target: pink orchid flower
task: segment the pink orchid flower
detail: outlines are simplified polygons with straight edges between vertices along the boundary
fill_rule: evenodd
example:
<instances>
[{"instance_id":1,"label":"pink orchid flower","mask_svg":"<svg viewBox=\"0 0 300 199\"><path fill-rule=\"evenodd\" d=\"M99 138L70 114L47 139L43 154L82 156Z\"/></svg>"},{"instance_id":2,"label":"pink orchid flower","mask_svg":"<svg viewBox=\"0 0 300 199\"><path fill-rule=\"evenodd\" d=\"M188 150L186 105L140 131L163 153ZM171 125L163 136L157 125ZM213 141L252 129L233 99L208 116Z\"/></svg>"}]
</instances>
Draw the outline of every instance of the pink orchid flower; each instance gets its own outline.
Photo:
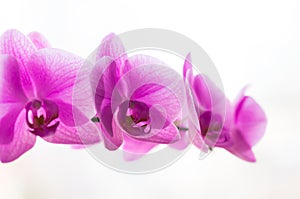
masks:
<instances>
[{"instance_id":1,"label":"pink orchid flower","mask_svg":"<svg viewBox=\"0 0 300 199\"><path fill-rule=\"evenodd\" d=\"M180 115L181 110L180 99L180 89L182 88L183 82L179 74L167 67L159 60L150 56L142 55L127 56L125 49L120 39L115 34L109 34L103 41L99 47L97 53L97 61L93 73L92 82L95 92L95 107L100 121L99 126L103 135L105 145L108 150L116 150L123 144L123 149L128 152L138 154L145 154L158 144L167 144L172 143L180 138L179 131L174 122ZM127 160L138 158L130 156Z\"/></svg>"},{"instance_id":2,"label":"pink orchid flower","mask_svg":"<svg viewBox=\"0 0 300 199\"><path fill-rule=\"evenodd\" d=\"M14 160L33 147L38 136L49 142L67 144L82 144L82 139L77 130L71 112L78 109L72 106L72 89L76 76L77 71L81 66L83 59L70 53L57 49L51 49L46 39L39 33L31 33L28 37L16 30L11 30L4 33L0 38L0 122L0 158L1 162L9 162ZM86 142L94 142L99 141L98 136L89 136ZM82 122L88 121L88 118L82 117Z\"/></svg>"},{"instance_id":3,"label":"pink orchid flower","mask_svg":"<svg viewBox=\"0 0 300 199\"><path fill-rule=\"evenodd\" d=\"M200 127L200 135L207 144L212 147L214 146L223 148L240 158L246 161L252 162L256 161L252 148L264 135L266 128L267 121L265 113L253 98L246 96L242 93L238 98L235 103L230 103L224 96L224 95L210 79L204 75L199 74L193 77L190 54L188 55L185 62L183 71L184 77L188 82L191 88L193 96L195 108L198 116ZM195 139L194 144L201 149L203 143L199 139ZM224 107L219 105L223 103Z\"/></svg>"}]
</instances>

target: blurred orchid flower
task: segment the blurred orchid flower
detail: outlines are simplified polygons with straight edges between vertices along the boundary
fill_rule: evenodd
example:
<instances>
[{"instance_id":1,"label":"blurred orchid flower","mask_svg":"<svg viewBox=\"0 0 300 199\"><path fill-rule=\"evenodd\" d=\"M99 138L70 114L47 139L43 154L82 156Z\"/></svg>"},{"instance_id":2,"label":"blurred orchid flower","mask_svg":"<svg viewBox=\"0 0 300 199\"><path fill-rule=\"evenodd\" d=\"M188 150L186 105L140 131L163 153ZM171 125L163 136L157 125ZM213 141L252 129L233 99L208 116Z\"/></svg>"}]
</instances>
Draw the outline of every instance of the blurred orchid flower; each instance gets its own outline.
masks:
<instances>
[{"instance_id":1,"label":"blurred orchid flower","mask_svg":"<svg viewBox=\"0 0 300 199\"><path fill-rule=\"evenodd\" d=\"M230 103L225 97L223 93L209 78L204 75L200 74L193 76L190 54L186 58L183 71L184 78L189 84L191 88L194 101L194 106L198 116L200 126L199 135L208 145L212 147L214 146L223 148L240 158L247 161L252 162L256 161L252 148L262 137L265 133L267 121L265 113L253 98L244 95L244 92L240 95L235 103ZM202 149L202 139L195 139L194 143L198 148Z\"/></svg>"},{"instance_id":2,"label":"blurred orchid flower","mask_svg":"<svg viewBox=\"0 0 300 199\"><path fill-rule=\"evenodd\" d=\"M181 106L180 102L182 93L183 84L182 77L159 60L150 56L144 55L135 55L128 58L121 40L115 35L110 33L102 42L97 51L97 62L92 73L92 82L95 92L95 107L100 121L99 126L104 138L106 148L110 150L116 150L124 143L123 148L125 151L139 154L145 154L158 144L168 144L177 141L180 137L179 131L173 122L180 116L181 110ZM137 157L129 157L128 159L134 159Z\"/></svg>"},{"instance_id":3,"label":"blurred orchid flower","mask_svg":"<svg viewBox=\"0 0 300 199\"><path fill-rule=\"evenodd\" d=\"M83 59L65 51L56 49L46 48L50 46L46 39L39 33L31 33L28 37L16 30L9 30L0 37L0 114L0 158L1 162L9 162L14 160L33 147L38 136L49 142L55 143L72 144L82 144L82 139L77 130L72 115L72 110L77 111L80 116L80 112L72 104L72 89L76 76L77 71L81 66ZM97 136L90 135L85 142L95 142L100 140ZM89 121L82 114L82 122Z\"/></svg>"}]
</instances>

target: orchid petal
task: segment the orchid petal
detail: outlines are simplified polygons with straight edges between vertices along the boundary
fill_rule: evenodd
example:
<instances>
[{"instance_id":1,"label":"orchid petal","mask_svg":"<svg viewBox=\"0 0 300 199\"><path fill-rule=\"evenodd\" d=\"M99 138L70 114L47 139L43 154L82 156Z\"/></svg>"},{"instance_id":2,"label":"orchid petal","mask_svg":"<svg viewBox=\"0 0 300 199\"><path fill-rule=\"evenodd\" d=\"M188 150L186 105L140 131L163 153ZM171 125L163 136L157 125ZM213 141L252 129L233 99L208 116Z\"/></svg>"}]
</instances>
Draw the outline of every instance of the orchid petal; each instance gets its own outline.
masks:
<instances>
[{"instance_id":1,"label":"orchid petal","mask_svg":"<svg viewBox=\"0 0 300 199\"><path fill-rule=\"evenodd\" d=\"M53 143L66 144L93 144L98 142L101 140L96 126L94 123L90 122L84 124L80 126L75 127L71 127L64 124L64 123L60 122L55 132L55 133L45 137L42 137L45 141Z\"/></svg>"},{"instance_id":2,"label":"orchid petal","mask_svg":"<svg viewBox=\"0 0 300 199\"><path fill-rule=\"evenodd\" d=\"M156 58L151 56L138 54L139 55L134 55L130 57L126 60L124 65L123 68L122 74L124 74L137 67L142 66L156 65L166 66L166 64L160 60Z\"/></svg>"},{"instance_id":3,"label":"orchid petal","mask_svg":"<svg viewBox=\"0 0 300 199\"><path fill-rule=\"evenodd\" d=\"M101 43L97 50L96 60L98 60L103 57L106 56L110 57L116 62L118 66L122 66L122 65L127 58L126 50L125 49L119 37L113 33L111 33L104 38Z\"/></svg>"},{"instance_id":4,"label":"orchid petal","mask_svg":"<svg viewBox=\"0 0 300 199\"><path fill-rule=\"evenodd\" d=\"M204 139L201 135L201 131L196 132L196 129L193 133L189 133L189 136L192 141L193 139L193 144L198 148L203 151L205 152L209 151L206 149L208 149L208 145L210 145L209 141L211 140L207 139L209 140L204 140Z\"/></svg>"},{"instance_id":5,"label":"orchid petal","mask_svg":"<svg viewBox=\"0 0 300 199\"><path fill-rule=\"evenodd\" d=\"M180 139L177 141L169 145L171 147L178 150L183 150L185 149L190 145L191 141L187 133L188 132L183 131L179 131L180 133Z\"/></svg>"},{"instance_id":6,"label":"orchid petal","mask_svg":"<svg viewBox=\"0 0 300 199\"><path fill-rule=\"evenodd\" d=\"M64 123L67 126L72 126L81 125L87 122L89 122L89 120L85 115L84 117L83 113L74 106L71 104L66 103L60 100L54 100L55 104L58 106L59 112L59 118L63 124Z\"/></svg>"},{"instance_id":7,"label":"orchid petal","mask_svg":"<svg viewBox=\"0 0 300 199\"><path fill-rule=\"evenodd\" d=\"M37 49L48 48L52 47L51 46L47 39L40 33L38 32L32 32L28 34L28 36L33 43Z\"/></svg>"},{"instance_id":8,"label":"orchid petal","mask_svg":"<svg viewBox=\"0 0 300 199\"><path fill-rule=\"evenodd\" d=\"M142 141L152 142L164 144L170 144L175 142L179 140L180 138L180 134L178 129L172 122L169 126L162 128L164 129L157 130L157 131L153 136L146 138L140 137L136 137L136 139L138 139Z\"/></svg>"},{"instance_id":9,"label":"orchid petal","mask_svg":"<svg viewBox=\"0 0 300 199\"><path fill-rule=\"evenodd\" d=\"M111 93L109 93L105 87L104 79L109 79L108 81L111 82L108 76L109 76L110 72L108 71L112 70L108 68L111 66L111 64L114 68L115 64L111 58L107 57L101 57L103 58L99 59L92 69L90 75L89 80L90 78L90 82L94 103L95 103L96 98L97 100L96 107L99 107L95 109L100 109L103 100L106 99L110 99ZM102 75L104 75L104 71L106 71L105 76Z\"/></svg>"},{"instance_id":10,"label":"orchid petal","mask_svg":"<svg viewBox=\"0 0 300 199\"><path fill-rule=\"evenodd\" d=\"M180 112L180 106L181 106L179 101L175 94L167 88L163 86L156 84L145 84L137 89L133 94L131 97L131 100L135 100L149 105L150 106L158 105L164 109L166 113L166 117L165 120L168 121L174 121L179 114Z\"/></svg>"},{"instance_id":11,"label":"orchid petal","mask_svg":"<svg viewBox=\"0 0 300 199\"><path fill-rule=\"evenodd\" d=\"M29 69L27 67L27 63L32 54L36 51L36 49L32 42L24 35L20 32L16 30L9 30L4 33L0 38L0 54L7 54L12 56L16 58L19 64L21 81L23 88L26 93L28 97L33 96L32 90L32 86L30 78L28 73Z\"/></svg>"},{"instance_id":12,"label":"orchid petal","mask_svg":"<svg viewBox=\"0 0 300 199\"><path fill-rule=\"evenodd\" d=\"M231 146L224 148L226 149L233 154L242 159L249 162L255 162L256 160L255 156L248 143L244 140L243 136L240 131L234 131L232 134L233 137L231 137L232 141L233 142Z\"/></svg>"},{"instance_id":13,"label":"orchid petal","mask_svg":"<svg viewBox=\"0 0 300 199\"><path fill-rule=\"evenodd\" d=\"M122 77L116 86L115 91L112 97L114 100L112 104L113 110L121 104L123 100L130 100L143 102L149 106L158 105L165 108L168 121L172 121L176 119L181 112L181 107L180 102L184 102L185 90L182 79L178 74L178 73L167 67L162 67L158 65L152 65L145 67L138 67L131 70L124 75ZM127 86L126 92L122 89L122 84Z\"/></svg>"},{"instance_id":14,"label":"orchid petal","mask_svg":"<svg viewBox=\"0 0 300 199\"><path fill-rule=\"evenodd\" d=\"M5 103L24 102L25 104L26 98L26 97L23 90L21 85L20 78L19 67L17 62L13 57L6 55L1 55L0 58L0 82L1 80L0 87L0 103Z\"/></svg>"},{"instance_id":15,"label":"orchid petal","mask_svg":"<svg viewBox=\"0 0 300 199\"><path fill-rule=\"evenodd\" d=\"M42 49L33 54L28 64L28 68L30 72L30 75L34 83L35 87L38 97L43 98L59 98L68 103L72 103L72 92L75 81L76 80L78 71L83 64L83 59L77 56L62 50L56 49Z\"/></svg>"},{"instance_id":16,"label":"orchid petal","mask_svg":"<svg viewBox=\"0 0 300 199\"><path fill-rule=\"evenodd\" d=\"M118 126L119 129L123 129L119 131L126 133L127 135L139 140L144 141L168 144L177 141L180 137L179 131L176 126L172 123L168 122L168 126L166 126L166 116L164 112L158 107L153 106L149 111L150 123L143 126L136 126L130 117L126 116L126 113L128 109L128 103L125 102L120 105L119 110L115 114L114 120Z\"/></svg>"},{"instance_id":17,"label":"orchid petal","mask_svg":"<svg viewBox=\"0 0 300 199\"><path fill-rule=\"evenodd\" d=\"M0 124L0 144L7 144L11 142L12 142L13 138L14 138L15 124L16 121L18 116L20 113L23 107L22 104L18 104L14 103L15 104L2 104L8 107L7 110L1 110L6 113L1 113ZM24 116L24 120L25 122L25 118Z\"/></svg>"},{"instance_id":18,"label":"orchid petal","mask_svg":"<svg viewBox=\"0 0 300 199\"><path fill-rule=\"evenodd\" d=\"M194 77L193 88L194 91L198 102L199 102L200 108L204 109L205 110L209 110L216 114L224 115L226 102L226 98L223 92L218 88L216 84L205 75L200 74Z\"/></svg>"},{"instance_id":19,"label":"orchid petal","mask_svg":"<svg viewBox=\"0 0 300 199\"><path fill-rule=\"evenodd\" d=\"M92 118L96 114L95 107L95 93L94 88L96 85L91 84L91 76L93 73L93 69L92 65L89 61L85 61L80 69L77 74L73 88L72 99L72 104L74 108L76 108L83 114L88 118Z\"/></svg>"},{"instance_id":20,"label":"orchid petal","mask_svg":"<svg viewBox=\"0 0 300 199\"><path fill-rule=\"evenodd\" d=\"M197 100L199 103L200 107L204 108L208 110L211 110L212 106L212 95L208 86L206 80L204 76L199 74L194 77L193 88L194 91L197 98Z\"/></svg>"},{"instance_id":21,"label":"orchid petal","mask_svg":"<svg viewBox=\"0 0 300 199\"><path fill-rule=\"evenodd\" d=\"M27 129L28 128L25 121L25 115L26 113L24 109L18 116L14 125L14 129L13 138L11 142L7 144L0 144L0 156L1 162L10 162L16 159L24 153L33 147L36 139L36 136L29 132Z\"/></svg>"},{"instance_id":22,"label":"orchid petal","mask_svg":"<svg viewBox=\"0 0 300 199\"><path fill-rule=\"evenodd\" d=\"M97 72L102 70L104 72L100 74L98 74L100 77L95 90L95 103L97 112L100 112L104 100L107 99L107 100L111 98L112 93L119 78L119 77L116 72L117 68L116 62L112 61L109 65L109 60L103 60L103 62L101 62L95 65L95 67L93 71ZM106 67L104 70L101 68Z\"/></svg>"},{"instance_id":23,"label":"orchid petal","mask_svg":"<svg viewBox=\"0 0 300 199\"><path fill-rule=\"evenodd\" d=\"M101 111L102 112L98 113L100 117L100 128L103 136L105 147L110 150L114 150L118 149L121 145L123 141L122 132L115 126L117 125L113 119L113 114L112 112L110 103L106 103L101 110Z\"/></svg>"},{"instance_id":24,"label":"orchid petal","mask_svg":"<svg viewBox=\"0 0 300 199\"><path fill-rule=\"evenodd\" d=\"M123 147L124 153L124 159L127 161L131 161L136 160L140 158L151 150L158 145L157 143L147 142L140 141L124 134L124 143Z\"/></svg>"},{"instance_id":25,"label":"orchid petal","mask_svg":"<svg viewBox=\"0 0 300 199\"><path fill-rule=\"evenodd\" d=\"M262 109L256 102L253 98L247 96L243 96L240 100L236 106L235 115L235 119L236 127L241 133L246 142L249 146L253 146L262 138L264 134L266 129L267 121L266 116Z\"/></svg>"},{"instance_id":26,"label":"orchid petal","mask_svg":"<svg viewBox=\"0 0 300 199\"><path fill-rule=\"evenodd\" d=\"M190 85L192 85L193 79L193 71L191 59L191 54L189 53L186 57L184 62L183 71L184 80L186 80L187 79Z\"/></svg>"}]
</instances>

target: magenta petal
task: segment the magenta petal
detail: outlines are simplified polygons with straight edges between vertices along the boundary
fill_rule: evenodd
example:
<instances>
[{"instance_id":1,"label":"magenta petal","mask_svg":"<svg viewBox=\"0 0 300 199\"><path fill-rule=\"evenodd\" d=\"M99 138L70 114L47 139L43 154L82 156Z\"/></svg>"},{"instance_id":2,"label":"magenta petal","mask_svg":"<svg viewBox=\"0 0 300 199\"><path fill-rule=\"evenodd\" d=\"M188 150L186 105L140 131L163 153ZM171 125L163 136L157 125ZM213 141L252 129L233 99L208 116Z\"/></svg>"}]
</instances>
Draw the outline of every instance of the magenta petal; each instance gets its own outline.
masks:
<instances>
[{"instance_id":1,"label":"magenta petal","mask_svg":"<svg viewBox=\"0 0 300 199\"><path fill-rule=\"evenodd\" d=\"M153 105L161 107L164 111L166 115L166 119L165 117L164 120L170 122L175 120L178 116L180 112L180 108L181 106L179 100L175 94L172 91L165 87L161 85L157 84L146 84L135 90L135 91L131 97L131 100L135 100L146 104L151 107Z\"/></svg>"},{"instance_id":2,"label":"magenta petal","mask_svg":"<svg viewBox=\"0 0 300 199\"><path fill-rule=\"evenodd\" d=\"M180 139L177 141L169 145L169 146L178 150L183 150L187 148L191 143L190 137L188 136L187 132L181 131L180 132Z\"/></svg>"},{"instance_id":3,"label":"magenta petal","mask_svg":"<svg viewBox=\"0 0 300 199\"><path fill-rule=\"evenodd\" d=\"M130 117L126 116L127 109L129 104L125 102L119 106L119 110L114 117L114 121L116 121L118 131L122 134L122 132L126 133L127 135L139 140L143 141L159 143L167 144L172 143L178 140L180 136L179 132L176 126L172 122L167 126L164 125L166 116L161 113L160 109L152 108L155 110L150 110L149 114L151 123L140 126L134 123ZM157 120L161 120L163 122L160 122ZM105 111L106 114L109 111ZM152 121L156 119L157 121Z\"/></svg>"},{"instance_id":4,"label":"magenta petal","mask_svg":"<svg viewBox=\"0 0 300 199\"><path fill-rule=\"evenodd\" d=\"M236 106L235 114L235 118L236 128L241 132L243 137L248 145L250 146L254 146L263 136L265 132L267 123L266 115L262 109L256 102L253 98L246 96L240 99Z\"/></svg>"},{"instance_id":5,"label":"magenta petal","mask_svg":"<svg viewBox=\"0 0 300 199\"><path fill-rule=\"evenodd\" d=\"M157 143L146 142L137 140L124 134L124 143L123 147L124 151L124 159L127 161L131 161L136 160L140 158L144 155L146 154L152 149L158 145Z\"/></svg>"},{"instance_id":6,"label":"magenta petal","mask_svg":"<svg viewBox=\"0 0 300 199\"><path fill-rule=\"evenodd\" d=\"M196 132L196 129L195 131L189 134L190 139L193 140L193 144L198 148L203 151L207 151L207 148L210 143L208 142L209 140L208 141L204 140L205 139L201 136L201 132Z\"/></svg>"},{"instance_id":7,"label":"magenta petal","mask_svg":"<svg viewBox=\"0 0 300 199\"><path fill-rule=\"evenodd\" d=\"M41 137L48 142L54 143L67 144L93 144L98 142L101 140L98 133L96 126L93 123L89 122L77 127L73 127L67 126L61 122L60 122L54 134L50 135L46 137Z\"/></svg>"},{"instance_id":8,"label":"magenta petal","mask_svg":"<svg viewBox=\"0 0 300 199\"><path fill-rule=\"evenodd\" d=\"M20 32L16 30L9 30L4 33L0 38L0 54L7 54L12 56L16 58L19 64L20 70L20 75L21 81L23 88L28 96L32 96L33 95L32 90L32 86L30 78L28 73L27 62L28 62L30 57L36 50L35 46L33 44L25 35Z\"/></svg>"},{"instance_id":9,"label":"magenta petal","mask_svg":"<svg viewBox=\"0 0 300 199\"><path fill-rule=\"evenodd\" d=\"M118 149L121 145L123 141L123 135L122 137L123 132L119 129L113 118L113 114L112 112L110 103L106 103L108 104L105 104L99 113L98 113L100 117L100 128L103 136L105 147L110 150L114 150Z\"/></svg>"},{"instance_id":10,"label":"magenta petal","mask_svg":"<svg viewBox=\"0 0 300 199\"><path fill-rule=\"evenodd\" d=\"M95 108L95 88L97 84L95 83L94 83L92 75L94 75L93 70L92 63L87 60L83 64L83 65L78 72L76 76L77 76L75 81L74 84L72 92L72 101L71 103L67 101L66 102L73 105L74 109L76 107L78 110L88 118L90 118L94 117L96 113Z\"/></svg>"},{"instance_id":11,"label":"magenta petal","mask_svg":"<svg viewBox=\"0 0 300 199\"><path fill-rule=\"evenodd\" d=\"M9 107L8 110L4 111L7 113L1 113L2 116L0 118L0 130L1 128L0 137L0 144L7 144L11 142L13 140L15 128L15 124L16 120L22 109L22 104L2 104ZM24 120L25 122L25 118L24 116Z\"/></svg>"},{"instance_id":12,"label":"magenta petal","mask_svg":"<svg viewBox=\"0 0 300 199\"><path fill-rule=\"evenodd\" d=\"M168 144L173 143L179 140L180 138L180 134L178 129L172 122L169 126L162 128L164 129L155 130L151 133L155 135L153 135L148 137L134 137L137 139L143 141L159 143L164 144Z\"/></svg>"},{"instance_id":13,"label":"magenta petal","mask_svg":"<svg viewBox=\"0 0 300 199\"><path fill-rule=\"evenodd\" d=\"M186 80L187 79L190 85L192 85L193 79L193 72L191 58L191 54L189 53L186 58L184 62L183 70L184 80Z\"/></svg>"},{"instance_id":14,"label":"magenta petal","mask_svg":"<svg viewBox=\"0 0 300 199\"><path fill-rule=\"evenodd\" d=\"M111 97L112 93L119 78L118 71L117 73L118 68L117 64L114 61L109 64L105 61L106 62L97 63L94 70L92 71L98 71L100 70L104 71L100 74L97 74L100 76L95 91L95 103L97 112L99 112L103 103L103 102L106 98L108 101ZM99 68L104 68L102 67L107 67L103 70Z\"/></svg>"},{"instance_id":15,"label":"magenta petal","mask_svg":"<svg viewBox=\"0 0 300 199\"><path fill-rule=\"evenodd\" d=\"M194 77L193 88L200 106L200 107L204 109L213 111L213 113L224 115L226 100L224 93L217 87L215 83L206 76L204 75L200 75L200 74Z\"/></svg>"},{"instance_id":16,"label":"magenta petal","mask_svg":"<svg viewBox=\"0 0 300 199\"><path fill-rule=\"evenodd\" d=\"M232 138L231 136L232 141L232 145L224 148L226 149L233 154L242 159L249 162L255 162L256 160L255 156L251 148L248 144L244 139L242 133L239 131L235 131L233 132L232 133Z\"/></svg>"},{"instance_id":17,"label":"magenta petal","mask_svg":"<svg viewBox=\"0 0 300 199\"><path fill-rule=\"evenodd\" d=\"M131 70L122 76L122 77L118 82L112 96L113 101L112 106L114 111L123 101L130 100L140 101L150 106L155 104L165 106L167 111L170 118L174 119L175 115L178 115L181 110L180 103L185 100L185 90L182 78L177 72L168 67L163 67L160 65L152 65L145 67L138 67ZM124 89L123 85L126 85L126 89Z\"/></svg>"},{"instance_id":18,"label":"magenta petal","mask_svg":"<svg viewBox=\"0 0 300 199\"><path fill-rule=\"evenodd\" d=\"M6 55L0 55L0 103L22 102L24 102L25 104L26 99L20 80L19 67L17 62L13 57Z\"/></svg>"},{"instance_id":19,"label":"magenta petal","mask_svg":"<svg viewBox=\"0 0 300 199\"><path fill-rule=\"evenodd\" d=\"M98 60L103 57L106 56L110 57L116 62L118 66L122 66L122 65L127 58L126 50L125 49L120 38L113 33L111 33L103 39L100 45L97 50L96 60Z\"/></svg>"},{"instance_id":20,"label":"magenta petal","mask_svg":"<svg viewBox=\"0 0 300 199\"><path fill-rule=\"evenodd\" d=\"M30 57L36 50L36 49L32 42L25 35L20 32L16 30L9 30L2 34L0 38L0 53L3 54L7 54L12 56L16 58L20 62L23 67L25 67Z\"/></svg>"},{"instance_id":21,"label":"magenta petal","mask_svg":"<svg viewBox=\"0 0 300 199\"><path fill-rule=\"evenodd\" d=\"M28 36L33 43L37 49L48 48L52 47L51 46L48 41L41 33L37 32L32 32L28 34Z\"/></svg>"},{"instance_id":22,"label":"magenta petal","mask_svg":"<svg viewBox=\"0 0 300 199\"><path fill-rule=\"evenodd\" d=\"M89 119L82 114L78 109L71 104L66 103L60 100L54 100L55 104L58 106L59 112L59 119L67 126L71 126L80 125L85 123L89 121ZM76 122L75 120L74 118L76 118Z\"/></svg>"},{"instance_id":23,"label":"magenta petal","mask_svg":"<svg viewBox=\"0 0 300 199\"><path fill-rule=\"evenodd\" d=\"M90 77L90 81L92 92L95 97L99 96L102 101L102 98L110 98L112 92L108 92L104 81L108 81L108 83L115 82L115 80L113 77L116 77L113 72L117 73L116 72L116 65L114 61L111 58L107 57L102 57L102 58L98 60L96 64L93 67L91 71ZM111 77L114 80L112 81L111 81Z\"/></svg>"},{"instance_id":24,"label":"magenta petal","mask_svg":"<svg viewBox=\"0 0 300 199\"><path fill-rule=\"evenodd\" d=\"M206 78L202 75L198 75L194 77L193 88L194 91L200 106L203 108L210 110L211 110L212 106L212 97L213 97L208 85L207 84Z\"/></svg>"},{"instance_id":25,"label":"magenta petal","mask_svg":"<svg viewBox=\"0 0 300 199\"><path fill-rule=\"evenodd\" d=\"M13 138L11 142L7 144L0 144L0 156L1 162L10 162L16 159L24 153L33 147L36 139L36 136L29 132L25 120L25 110L23 110L18 116L14 126L14 131Z\"/></svg>"},{"instance_id":26,"label":"magenta petal","mask_svg":"<svg viewBox=\"0 0 300 199\"><path fill-rule=\"evenodd\" d=\"M59 98L68 103L72 103L72 93L74 84L77 77L78 71L83 64L84 60L77 56L62 50L48 48L50 49L42 49L33 54L28 64L28 68L30 72L30 75L34 83L38 97L43 98Z\"/></svg>"},{"instance_id":27,"label":"magenta petal","mask_svg":"<svg viewBox=\"0 0 300 199\"><path fill-rule=\"evenodd\" d=\"M166 66L166 64L160 60L154 57L146 55L134 55L130 57L125 61L123 68L123 70L122 74L124 74L137 67L142 66L146 67L150 65L157 65Z\"/></svg>"}]
</instances>

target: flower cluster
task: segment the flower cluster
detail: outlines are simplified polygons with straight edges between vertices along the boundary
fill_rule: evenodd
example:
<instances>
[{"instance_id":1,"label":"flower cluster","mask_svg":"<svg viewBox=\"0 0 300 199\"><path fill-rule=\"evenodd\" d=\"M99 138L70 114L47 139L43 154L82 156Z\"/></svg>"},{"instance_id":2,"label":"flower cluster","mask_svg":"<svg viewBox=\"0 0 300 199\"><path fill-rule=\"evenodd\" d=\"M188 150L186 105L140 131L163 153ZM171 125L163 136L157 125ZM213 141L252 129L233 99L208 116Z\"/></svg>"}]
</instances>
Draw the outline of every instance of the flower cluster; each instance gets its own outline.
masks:
<instances>
[{"instance_id":1,"label":"flower cluster","mask_svg":"<svg viewBox=\"0 0 300 199\"><path fill-rule=\"evenodd\" d=\"M121 41L116 35L112 34L105 37L97 49L95 63L89 65L90 70L79 72L82 66L86 64L83 58L63 50L52 48L44 36L36 32L31 33L27 36L16 30L9 30L2 35L0 39L0 162L12 162L34 146L37 136L48 142L61 144L80 145L91 145L102 141L108 150L116 150L120 148L128 152L140 154L128 160L135 159L148 152L158 145L168 145L178 150L182 150L192 143L201 150L210 150L214 147L223 148L240 158L247 161L254 162L255 158L251 148L262 138L266 128L266 117L263 111L253 98L245 96L243 91L233 104L225 97L223 92L204 74L193 75L191 55L187 55L186 59L183 65L183 74L179 74L162 61L154 57L141 54L128 56ZM79 84L81 89L76 89L76 95L81 97L79 102L74 103L74 87ZM88 87L92 89L83 89Z\"/></svg>"}]
</instances>

